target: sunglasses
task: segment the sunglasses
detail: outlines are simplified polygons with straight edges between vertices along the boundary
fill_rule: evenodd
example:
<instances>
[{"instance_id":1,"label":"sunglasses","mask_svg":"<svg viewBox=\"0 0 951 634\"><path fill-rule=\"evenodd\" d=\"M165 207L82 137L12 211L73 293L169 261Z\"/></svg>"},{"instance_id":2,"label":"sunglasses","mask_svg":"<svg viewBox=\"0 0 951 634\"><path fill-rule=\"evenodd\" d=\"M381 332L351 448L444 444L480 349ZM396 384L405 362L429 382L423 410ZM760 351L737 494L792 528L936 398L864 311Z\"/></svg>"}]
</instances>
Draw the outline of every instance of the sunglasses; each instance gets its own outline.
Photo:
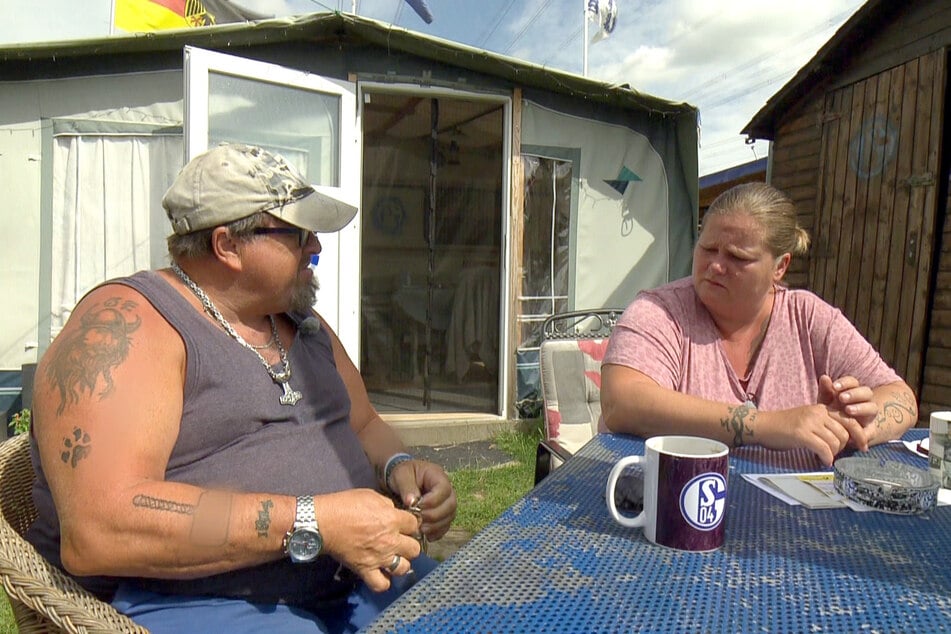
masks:
<instances>
[{"instance_id":1,"label":"sunglasses","mask_svg":"<svg viewBox=\"0 0 951 634\"><path fill-rule=\"evenodd\" d=\"M313 233L309 230L293 227L261 227L253 230L253 234L257 235L280 234L297 234L298 248L304 248Z\"/></svg>"}]
</instances>

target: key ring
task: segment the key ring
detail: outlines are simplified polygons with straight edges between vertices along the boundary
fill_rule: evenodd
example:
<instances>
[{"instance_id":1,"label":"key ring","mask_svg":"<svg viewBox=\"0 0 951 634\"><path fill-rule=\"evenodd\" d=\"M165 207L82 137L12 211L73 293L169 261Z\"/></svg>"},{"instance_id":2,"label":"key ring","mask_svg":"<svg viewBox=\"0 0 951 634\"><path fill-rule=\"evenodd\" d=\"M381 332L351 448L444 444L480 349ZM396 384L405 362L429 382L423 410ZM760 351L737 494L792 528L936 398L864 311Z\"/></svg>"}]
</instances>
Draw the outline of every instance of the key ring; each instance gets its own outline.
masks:
<instances>
[{"instance_id":1,"label":"key ring","mask_svg":"<svg viewBox=\"0 0 951 634\"><path fill-rule=\"evenodd\" d=\"M407 510L413 514L417 519L420 526L422 522L422 510L420 506L421 498L415 498L407 508ZM419 541L422 553L427 554L428 548L428 538L420 531L417 541Z\"/></svg>"}]
</instances>

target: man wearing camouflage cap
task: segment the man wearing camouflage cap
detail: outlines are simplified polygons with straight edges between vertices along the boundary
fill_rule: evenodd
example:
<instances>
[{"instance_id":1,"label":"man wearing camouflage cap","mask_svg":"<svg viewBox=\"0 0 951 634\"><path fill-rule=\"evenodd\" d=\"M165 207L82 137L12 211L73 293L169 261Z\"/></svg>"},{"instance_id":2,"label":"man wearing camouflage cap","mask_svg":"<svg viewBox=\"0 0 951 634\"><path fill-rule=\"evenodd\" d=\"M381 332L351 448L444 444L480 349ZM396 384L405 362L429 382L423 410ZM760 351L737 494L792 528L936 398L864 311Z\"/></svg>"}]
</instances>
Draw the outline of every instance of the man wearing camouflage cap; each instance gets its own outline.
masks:
<instances>
[{"instance_id":1,"label":"man wearing camouflage cap","mask_svg":"<svg viewBox=\"0 0 951 634\"><path fill-rule=\"evenodd\" d=\"M447 476L438 465L413 459L370 403L360 375L329 326L312 310L317 286L309 262L322 249L315 232L337 232L352 221L357 209L315 191L283 158L261 148L228 143L200 155L186 165L162 200L174 232L168 239L172 267L106 282L84 296L38 366L34 400L34 449L39 455L36 501L40 516L28 537L44 555L137 622L155 632L210 631L348 632L361 628L414 579L435 564L420 551L426 540L442 538L455 515L456 499Z\"/></svg>"}]
</instances>

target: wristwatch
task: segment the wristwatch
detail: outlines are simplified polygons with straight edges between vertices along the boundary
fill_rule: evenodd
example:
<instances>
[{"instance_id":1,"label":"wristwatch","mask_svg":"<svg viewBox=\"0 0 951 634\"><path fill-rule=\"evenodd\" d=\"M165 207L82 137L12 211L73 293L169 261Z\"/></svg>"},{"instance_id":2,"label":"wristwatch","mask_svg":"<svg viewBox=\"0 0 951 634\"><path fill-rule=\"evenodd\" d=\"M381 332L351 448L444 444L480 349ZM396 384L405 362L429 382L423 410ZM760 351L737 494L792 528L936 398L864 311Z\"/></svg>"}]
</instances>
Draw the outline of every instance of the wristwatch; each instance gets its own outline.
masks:
<instances>
[{"instance_id":1,"label":"wristwatch","mask_svg":"<svg viewBox=\"0 0 951 634\"><path fill-rule=\"evenodd\" d=\"M295 521L290 531L286 533L283 542L284 551L293 563L308 563L314 561L322 550L323 542L316 519L314 501L313 496L297 496Z\"/></svg>"}]
</instances>

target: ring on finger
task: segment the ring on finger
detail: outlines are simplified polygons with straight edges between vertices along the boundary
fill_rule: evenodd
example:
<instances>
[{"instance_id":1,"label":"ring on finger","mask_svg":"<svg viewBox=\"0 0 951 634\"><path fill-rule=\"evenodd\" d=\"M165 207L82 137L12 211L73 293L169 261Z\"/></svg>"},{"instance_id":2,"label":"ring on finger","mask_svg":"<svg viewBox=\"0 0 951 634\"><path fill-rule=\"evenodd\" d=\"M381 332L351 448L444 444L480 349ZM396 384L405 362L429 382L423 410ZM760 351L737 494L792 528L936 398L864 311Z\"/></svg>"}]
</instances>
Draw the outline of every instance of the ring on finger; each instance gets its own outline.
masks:
<instances>
[{"instance_id":1,"label":"ring on finger","mask_svg":"<svg viewBox=\"0 0 951 634\"><path fill-rule=\"evenodd\" d=\"M393 559L390 564L386 568L387 572L394 573L399 566L401 562L401 556L397 554L398 555L394 555Z\"/></svg>"}]
</instances>

